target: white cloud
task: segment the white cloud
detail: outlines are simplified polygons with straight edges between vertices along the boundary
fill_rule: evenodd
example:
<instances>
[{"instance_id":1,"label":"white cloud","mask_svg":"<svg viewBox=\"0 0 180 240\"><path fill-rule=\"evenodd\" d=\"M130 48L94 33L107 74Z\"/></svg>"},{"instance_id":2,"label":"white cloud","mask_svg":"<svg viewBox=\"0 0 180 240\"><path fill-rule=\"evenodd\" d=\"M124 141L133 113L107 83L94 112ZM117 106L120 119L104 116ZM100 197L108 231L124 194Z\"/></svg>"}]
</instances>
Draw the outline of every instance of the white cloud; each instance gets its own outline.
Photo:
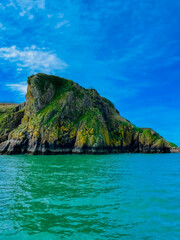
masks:
<instances>
[{"instance_id":1,"label":"white cloud","mask_svg":"<svg viewBox=\"0 0 180 240\"><path fill-rule=\"evenodd\" d=\"M56 54L53 53L44 49L40 49L33 45L34 46L28 47L27 47L21 50L19 49L15 46L0 48L0 58L2 58L9 61L14 63L17 65L17 69L27 68L30 72L30 73L43 72L49 73L54 70L57 69L61 70L65 69L68 65L62 60L57 57Z\"/></svg>"},{"instance_id":2,"label":"white cloud","mask_svg":"<svg viewBox=\"0 0 180 240\"><path fill-rule=\"evenodd\" d=\"M28 18L31 20L34 18L34 15L30 14Z\"/></svg>"},{"instance_id":3,"label":"white cloud","mask_svg":"<svg viewBox=\"0 0 180 240\"><path fill-rule=\"evenodd\" d=\"M70 25L68 20L64 20L64 21L58 23L55 28L57 28L57 29L62 27L63 26L69 26Z\"/></svg>"},{"instance_id":4,"label":"white cloud","mask_svg":"<svg viewBox=\"0 0 180 240\"><path fill-rule=\"evenodd\" d=\"M2 25L4 24L0 23L0 28L1 30L5 30L6 28Z\"/></svg>"},{"instance_id":5,"label":"white cloud","mask_svg":"<svg viewBox=\"0 0 180 240\"><path fill-rule=\"evenodd\" d=\"M9 3L6 4L4 8L7 7L12 7L17 9L16 4L15 6L15 1L14 0L10 0Z\"/></svg>"},{"instance_id":6,"label":"white cloud","mask_svg":"<svg viewBox=\"0 0 180 240\"><path fill-rule=\"evenodd\" d=\"M27 84L25 83L20 83L16 84L6 84L7 87L11 89L11 91L16 91L20 92L21 95L25 95L27 91Z\"/></svg>"},{"instance_id":7,"label":"white cloud","mask_svg":"<svg viewBox=\"0 0 180 240\"><path fill-rule=\"evenodd\" d=\"M11 5L19 6L21 9L29 11L30 10L35 7L41 9L45 9L45 0L28 0L24 1L20 0L11 0Z\"/></svg>"},{"instance_id":8,"label":"white cloud","mask_svg":"<svg viewBox=\"0 0 180 240\"><path fill-rule=\"evenodd\" d=\"M44 10L45 8L45 0L23 0L25 1L21 0L10 0L8 4L6 4L6 7L12 7L16 9L17 10L19 10L19 16L23 17L23 16L27 15L30 20L33 19L34 16L31 14L31 10L36 9L40 9Z\"/></svg>"},{"instance_id":9,"label":"white cloud","mask_svg":"<svg viewBox=\"0 0 180 240\"><path fill-rule=\"evenodd\" d=\"M4 5L1 3L0 4L0 9L5 9Z\"/></svg>"}]
</instances>

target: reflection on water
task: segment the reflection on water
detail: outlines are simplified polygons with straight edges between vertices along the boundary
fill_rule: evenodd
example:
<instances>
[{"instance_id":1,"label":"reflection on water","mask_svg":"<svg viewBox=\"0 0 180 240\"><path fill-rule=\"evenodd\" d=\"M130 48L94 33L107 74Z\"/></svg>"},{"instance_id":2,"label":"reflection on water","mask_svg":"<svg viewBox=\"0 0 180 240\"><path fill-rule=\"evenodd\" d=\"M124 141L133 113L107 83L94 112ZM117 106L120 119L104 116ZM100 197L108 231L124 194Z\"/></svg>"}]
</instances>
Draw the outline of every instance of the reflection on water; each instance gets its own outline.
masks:
<instances>
[{"instance_id":1,"label":"reflection on water","mask_svg":"<svg viewBox=\"0 0 180 240\"><path fill-rule=\"evenodd\" d=\"M52 156L0 156L0 239L180 239L180 154L118 154L116 155L74 155Z\"/></svg>"}]
</instances>

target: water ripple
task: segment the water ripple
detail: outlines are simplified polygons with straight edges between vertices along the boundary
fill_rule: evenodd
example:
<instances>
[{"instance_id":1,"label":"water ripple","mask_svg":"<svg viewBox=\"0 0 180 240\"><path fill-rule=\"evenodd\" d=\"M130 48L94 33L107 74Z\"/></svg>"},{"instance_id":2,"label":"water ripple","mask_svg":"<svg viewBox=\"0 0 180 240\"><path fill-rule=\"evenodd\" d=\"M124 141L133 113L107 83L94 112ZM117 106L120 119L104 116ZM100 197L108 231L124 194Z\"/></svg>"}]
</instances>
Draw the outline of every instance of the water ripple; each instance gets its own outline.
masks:
<instances>
[{"instance_id":1,"label":"water ripple","mask_svg":"<svg viewBox=\"0 0 180 240\"><path fill-rule=\"evenodd\" d=\"M107 155L99 156L85 155L47 156L0 156L0 239L76 239L180 239L180 164L179 166L180 155L176 154L148 154L120 154L116 155Z\"/></svg>"}]
</instances>

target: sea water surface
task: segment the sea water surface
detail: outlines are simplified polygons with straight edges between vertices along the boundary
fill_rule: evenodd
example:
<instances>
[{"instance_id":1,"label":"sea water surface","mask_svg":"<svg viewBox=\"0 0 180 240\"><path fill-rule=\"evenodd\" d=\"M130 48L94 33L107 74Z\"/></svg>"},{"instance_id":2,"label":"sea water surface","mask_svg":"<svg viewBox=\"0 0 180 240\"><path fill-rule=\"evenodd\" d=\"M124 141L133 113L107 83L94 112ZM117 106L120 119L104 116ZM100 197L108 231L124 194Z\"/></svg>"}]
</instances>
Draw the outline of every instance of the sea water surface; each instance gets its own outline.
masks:
<instances>
[{"instance_id":1,"label":"sea water surface","mask_svg":"<svg viewBox=\"0 0 180 240\"><path fill-rule=\"evenodd\" d=\"M112 155L72 155L50 156L30 156L26 155L8 156L0 156L0 239L15 239L19 240L24 239L41 239L45 240L58 239L126 239L153 239L151 240L166 239L171 240L176 239L180 239L180 154L116 154Z\"/></svg>"}]
</instances>

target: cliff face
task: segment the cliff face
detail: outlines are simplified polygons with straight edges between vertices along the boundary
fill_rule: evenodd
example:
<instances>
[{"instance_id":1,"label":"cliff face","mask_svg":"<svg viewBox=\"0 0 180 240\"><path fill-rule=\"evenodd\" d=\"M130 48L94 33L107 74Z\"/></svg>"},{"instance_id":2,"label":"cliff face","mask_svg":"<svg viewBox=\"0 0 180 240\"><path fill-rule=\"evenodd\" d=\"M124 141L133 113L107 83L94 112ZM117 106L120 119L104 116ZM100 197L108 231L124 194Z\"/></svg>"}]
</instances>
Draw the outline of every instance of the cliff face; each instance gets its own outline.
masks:
<instances>
[{"instance_id":1,"label":"cliff face","mask_svg":"<svg viewBox=\"0 0 180 240\"><path fill-rule=\"evenodd\" d=\"M119 113L111 102L105 98L101 97L95 89L84 89L72 81L57 77L43 74L37 74L28 78L28 90L26 96L26 103L16 106L0 106L0 154L17 154L21 153L44 154L67 153L97 153L120 152L171 152L172 148L177 146L168 142L157 133L151 129L141 129L136 127L128 121L119 115Z\"/></svg>"}]
</instances>

